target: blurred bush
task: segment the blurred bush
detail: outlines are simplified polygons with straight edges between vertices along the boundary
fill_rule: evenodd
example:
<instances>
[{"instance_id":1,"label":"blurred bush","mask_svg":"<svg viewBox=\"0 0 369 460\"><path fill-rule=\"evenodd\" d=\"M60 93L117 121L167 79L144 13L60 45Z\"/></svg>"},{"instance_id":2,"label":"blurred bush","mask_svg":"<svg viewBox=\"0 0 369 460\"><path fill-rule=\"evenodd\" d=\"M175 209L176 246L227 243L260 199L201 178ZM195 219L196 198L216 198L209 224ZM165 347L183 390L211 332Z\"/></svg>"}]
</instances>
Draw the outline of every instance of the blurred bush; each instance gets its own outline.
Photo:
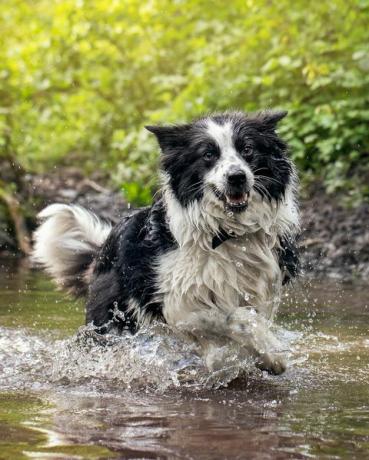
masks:
<instances>
[{"instance_id":1,"label":"blurred bush","mask_svg":"<svg viewBox=\"0 0 369 460\"><path fill-rule=\"evenodd\" d=\"M143 129L143 124L184 121L205 112L235 108L254 110L269 107L282 107L291 110L280 129L290 142L292 155L306 180L322 179L330 192L344 190L348 201L356 202L369 197L369 0L333 0L329 2L250 0L147 0L2 0L0 7L2 38L0 49L0 156L13 158L28 171L44 171L56 165L71 164L79 165L88 173L100 168L110 174L113 182L124 188L128 199L138 204L147 203L155 187L158 150L151 135Z\"/></svg>"}]
</instances>

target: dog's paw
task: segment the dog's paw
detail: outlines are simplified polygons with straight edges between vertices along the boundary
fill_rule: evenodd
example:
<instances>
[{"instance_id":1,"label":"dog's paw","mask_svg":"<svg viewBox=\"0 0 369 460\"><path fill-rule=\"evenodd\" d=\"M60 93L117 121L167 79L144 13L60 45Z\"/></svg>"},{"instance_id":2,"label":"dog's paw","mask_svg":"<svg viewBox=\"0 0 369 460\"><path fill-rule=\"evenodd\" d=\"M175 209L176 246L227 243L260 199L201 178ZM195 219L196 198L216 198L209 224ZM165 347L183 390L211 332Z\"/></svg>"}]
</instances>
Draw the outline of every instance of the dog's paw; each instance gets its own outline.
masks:
<instances>
[{"instance_id":1,"label":"dog's paw","mask_svg":"<svg viewBox=\"0 0 369 460\"><path fill-rule=\"evenodd\" d=\"M260 370L264 370L273 375L279 375L285 372L287 366L285 360L281 356L268 353L263 353L257 358L256 365Z\"/></svg>"}]
</instances>

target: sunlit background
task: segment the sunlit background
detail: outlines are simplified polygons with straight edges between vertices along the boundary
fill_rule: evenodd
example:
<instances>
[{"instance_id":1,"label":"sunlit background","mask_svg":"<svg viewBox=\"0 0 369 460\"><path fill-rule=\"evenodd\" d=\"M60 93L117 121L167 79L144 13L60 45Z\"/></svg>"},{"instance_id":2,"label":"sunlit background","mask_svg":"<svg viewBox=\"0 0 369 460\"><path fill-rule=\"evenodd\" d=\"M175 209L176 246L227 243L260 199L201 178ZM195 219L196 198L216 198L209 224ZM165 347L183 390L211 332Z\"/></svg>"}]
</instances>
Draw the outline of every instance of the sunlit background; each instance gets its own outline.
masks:
<instances>
[{"instance_id":1,"label":"sunlit background","mask_svg":"<svg viewBox=\"0 0 369 460\"><path fill-rule=\"evenodd\" d=\"M98 169L105 171L111 184L125 190L127 199L137 204L149 203L156 181L155 169L158 153L154 140L143 128L145 124L188 120L205 112L237 108L248 110L276 107L289 108L290 114L280 129L290 143L292 155L300 168L304 182L322 178L329 192L343 190L347 201L355 203L368 196L369 146L368 126L369 118L369 2L365 0L306 1L234 0L230 1L164 0L1 0L0 89L0 128L1 156L11 157L28 171L42 172L56 165L72 165L80 167L88 174Z\"/></svg>"}]
</instances>

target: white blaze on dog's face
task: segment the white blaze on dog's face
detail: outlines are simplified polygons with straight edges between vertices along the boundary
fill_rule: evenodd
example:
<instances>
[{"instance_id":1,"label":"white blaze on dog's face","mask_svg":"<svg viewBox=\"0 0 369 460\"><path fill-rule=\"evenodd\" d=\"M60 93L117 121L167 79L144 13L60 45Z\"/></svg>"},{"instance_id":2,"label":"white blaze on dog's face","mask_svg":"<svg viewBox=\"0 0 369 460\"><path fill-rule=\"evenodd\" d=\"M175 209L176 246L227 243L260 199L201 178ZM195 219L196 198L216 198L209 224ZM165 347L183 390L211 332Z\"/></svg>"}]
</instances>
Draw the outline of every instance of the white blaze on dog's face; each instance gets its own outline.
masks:
<instances>
[{"instance_id":1,"label":"white blaze on dog's face","mask_svg":"<svg viewBox=\"0 0 369 460\"><path fill-rule=\"evenodd\" d=\"M210 148L208 152L204 154L209 156L209 162L213 163L212 167L204 177L204 184L212 189L218 198L224 201L226 208L231 211L240 212L245 211L247 208L249 197L254 185L254 175L247 162L244 156L244 152L237 152L234 142L234 131L232 121L228 121L223 124L219 124L210 119L207 122L207 132L216 145L215 149ZM214 164L214 156L217 158Z\"/></svg>"}]
</instances>

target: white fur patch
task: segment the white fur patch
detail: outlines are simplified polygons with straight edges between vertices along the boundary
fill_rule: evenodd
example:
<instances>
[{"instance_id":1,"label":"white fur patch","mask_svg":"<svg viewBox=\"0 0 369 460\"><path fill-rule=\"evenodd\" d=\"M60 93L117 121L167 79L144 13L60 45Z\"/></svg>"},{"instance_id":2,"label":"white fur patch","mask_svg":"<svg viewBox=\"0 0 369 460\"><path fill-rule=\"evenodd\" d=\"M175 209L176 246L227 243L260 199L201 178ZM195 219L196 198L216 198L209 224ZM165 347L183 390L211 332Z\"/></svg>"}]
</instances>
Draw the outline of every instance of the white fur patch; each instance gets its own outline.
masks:
<instances>
[{"instance_id":1,"label":"white fur patch","mask_svg":"<svg viewBox=\"0 0 369 460\"><path fill-rule=\"evenodd\" d=\"M220 150L220 157L217 161L216 165L209 171L204 180L206 184L213 185L223 193L226 185L226 178L229 171L233 168L243 171L246 175L248 183L251 189L254 184L254 176L247 164L239 155L234 146L232 137L233 135L233 127L231 121L220 125L211 120L207 120L207 132L215 141L218 145Z\"/></svg>"},{"instance_id":2,"label":"white fur patch","mask_svg":"<svg viewBox=\"0 0 369 460\"><path fill-rule=\"evenodd\" d=\"M164 308L163 313L169 324L175 325L179 322L184 321L189 314L198 311L215 309L231 315L237 307L253 307L268 320L272 318L278 305L281 285L281 275L276 254L274 250L275 240L260 230L253 233L243 235L225 242L215 249L210 248L211 242L198 237L197 241L188 242L181 247L164 256L160 259L158 268L159 276L159 291L163 298Z\"/></svg>"},{"instance_id":3,"label":"white fur patch","mask_svg":"<svg viewBox=\"0 0 369 460\"><path fill-rule=\"evenodd\" d=\"M294 183L288 186L284 200L280 203L266 201L255 191L251 192L248 209L241 213L230 213L225 211L223 203L217 199L213 192L205 187L203 199L190 203L186 208L180 205L169 185L168 178L164 176L163 188L169 227L179 245L177 249L160 257L157 262L158 282L157 298L163 302L163 314L169 324L182 330L193 327L205 317L223 318L224 322L241 310L244 316L250 318L248 311L255 315L255 329L246 331L249 336L247 343L260 343L261 337L266 351L275 347L272 336L268 331L260 329L273 319L279 304L282 285L282 275L278 262L277 249L279 245L278 236L295 234L298 230L299 216L294 194ZM212 250L212 239L221 228L238 237L226 241L216 248ZM235 333L229 328L230 337ZM250 351L255 352L251 345ZM201 328L201 323L195 327Z\"/></svg>"},{"instance_id":4,"label":"white fur patch","mask_svg":"<svg viewBox=\"0 0 369 460\"><path fill-rule=\"evenodd\" d=\"M223 124L219 124L209 119L207 122L207 131L210 136L216 141L219 146L221 151L224 152L232 151L234 148L232 139L233 133L233 127L231 122L229 121Z\"/></svg>"},{"instance_id":5,"label":"white fur patch","mask_svg":"<svg viewBox=\"0 0 369 460\"><path fill-rule=\"evenodd\" d=\"M43 265L51 276L56 280L58 284L63 284L63 280L68 271L72 271L78 259L78 255L84 253L93 251L103 244L111 230L111 226L99 220L95 215L80 207L75 205L54 204L47 207L39 213L38 217L43 222L34 234L34 244L33 259L35 262Z\"/></svg>"}]
</instances>

